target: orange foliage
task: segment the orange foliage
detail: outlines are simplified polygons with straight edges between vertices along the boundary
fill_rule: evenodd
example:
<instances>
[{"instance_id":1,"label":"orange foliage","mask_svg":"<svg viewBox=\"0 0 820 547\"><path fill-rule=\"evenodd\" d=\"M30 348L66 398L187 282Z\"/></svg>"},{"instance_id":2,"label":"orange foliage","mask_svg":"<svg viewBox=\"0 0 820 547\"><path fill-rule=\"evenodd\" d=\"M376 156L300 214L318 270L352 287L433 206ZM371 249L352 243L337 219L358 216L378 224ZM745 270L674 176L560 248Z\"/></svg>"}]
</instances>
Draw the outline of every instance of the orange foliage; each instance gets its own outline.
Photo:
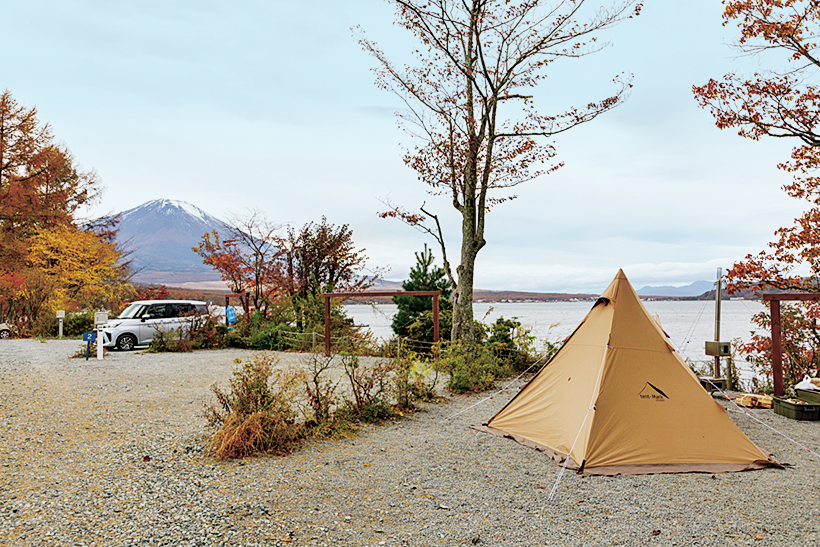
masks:
<instances>
[{"instance_id":1,"label":"orange foliage","mask_svg":"<svg viewBox=\"0 0 820 547\"><path fill-rule=\"evenodd\" d=\"M765 251L748 255L727 272L727 291L750 288L756 292L777 291L817 292L820 285L820 179L815 174L820 164L820 87L810 83L820 64L816 54L820 30L820 3L812 0L724 0L724 25L736 24L741 32L735 47L743 54L765 53L766 60L779 58L779 67L756 73L750 78L731 73L692 89L700 106L711 110L718 128L736 128L740 136L756 140L766 137L787 138L796 142L789 161L779 163L779 168L794 175L793 183L783 187L789 196L808 201L811 207L790 226L778 229ZM804 302L785 306L782 315L784 338L784 367L787 384L820 367L820 304ZM753 334L752 340L739 346L740 351L757 363L764 374L771 374L771 338L765 335ZM771 328L769 314L761 313L754 316L755 323L766 332Z\"/></svg>"},{"instance_id":2,"label":"orange foliage","mask_svg":"<svg viewBox=\"0 0 820 547\"><path fill-rule=\"evenodd\" d=\"M121 256L112 245L93 232L76 228L78 208L94 201L100 193L100 183L95 171L81 171L70 151L64 145L55 143L50 125L38 122L36 109L20 106L6 89L0 95L0 299L14 320L33 325L42 306L63 305L69 300L78 299L90 305L100 305L118 297L125 290L127 273L120 262Z\"/></svg>"}]
</instances>

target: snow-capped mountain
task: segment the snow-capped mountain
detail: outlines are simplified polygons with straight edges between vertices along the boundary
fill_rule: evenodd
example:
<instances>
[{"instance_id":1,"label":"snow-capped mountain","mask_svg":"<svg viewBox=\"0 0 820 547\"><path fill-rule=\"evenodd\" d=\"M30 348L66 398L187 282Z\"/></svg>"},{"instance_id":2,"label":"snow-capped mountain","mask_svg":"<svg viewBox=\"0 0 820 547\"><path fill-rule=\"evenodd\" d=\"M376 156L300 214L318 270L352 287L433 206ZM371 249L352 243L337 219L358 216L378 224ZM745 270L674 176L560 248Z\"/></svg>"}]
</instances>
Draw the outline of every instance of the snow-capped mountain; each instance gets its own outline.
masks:
<instances>
[{"instance_id":1,"label":"snow-capped mountain","mask_svg":"<svg viewBox=\"0 0 820 547\"><path fill-rule=\"evenodd\" d=\"M210 267L203 264L200 256L190 249L197 245L204 234L215 229L223 235L228 231L225 223L187 202L164 199L157 199L121 213L121 220L117 239L121 246L130 251L136 273L134 281L169 284L176 282L218 281L220 276Z\"/></svg>"}]
</instances>

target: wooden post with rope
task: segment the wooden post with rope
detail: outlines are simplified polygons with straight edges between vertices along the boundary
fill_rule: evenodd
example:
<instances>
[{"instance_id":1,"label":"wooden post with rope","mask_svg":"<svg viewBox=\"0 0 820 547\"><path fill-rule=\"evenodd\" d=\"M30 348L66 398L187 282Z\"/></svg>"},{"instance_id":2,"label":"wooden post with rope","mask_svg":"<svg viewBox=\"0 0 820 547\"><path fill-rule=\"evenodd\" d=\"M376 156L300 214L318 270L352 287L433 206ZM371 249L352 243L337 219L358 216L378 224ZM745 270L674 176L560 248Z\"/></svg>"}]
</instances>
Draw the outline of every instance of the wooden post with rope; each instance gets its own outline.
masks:
<instances>
[{"instance_id":1,"label":"wooden post with rope","mask_svg":"<svg viewBox=\"0 0 820 547\"><path fill-rule=\"evenodd\" d=\"M364 292L328 293L321 294L324 300L325 330L325 355L330 357L332 348L330 330L331 323L330 308L330 298L345 298L378 297L409 296L432 296L433 298L434 343L439 342L439 297L442 291L366 291Z\"/></svg>"}]
</instances>

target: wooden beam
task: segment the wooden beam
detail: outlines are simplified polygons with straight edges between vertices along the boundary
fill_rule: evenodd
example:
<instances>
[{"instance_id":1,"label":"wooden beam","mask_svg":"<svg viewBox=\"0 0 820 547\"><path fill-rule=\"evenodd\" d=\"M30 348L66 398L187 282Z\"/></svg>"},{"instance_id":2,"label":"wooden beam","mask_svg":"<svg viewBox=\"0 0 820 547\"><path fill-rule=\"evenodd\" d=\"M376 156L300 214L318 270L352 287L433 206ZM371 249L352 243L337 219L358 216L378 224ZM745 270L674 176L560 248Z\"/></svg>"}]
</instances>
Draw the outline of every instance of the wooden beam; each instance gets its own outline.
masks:
<instances>
[{"instance_id":1,"label":"wooden beam","mask_svg":"<svg viewBox=\"0 0 820 547\"><path fill-rule=\"evenodd\" d=\"M324 305L325 331L325 355L329 357L331 353L331 330L330 299L330 294L323 294Z\"/></svg>"},{"instance_id":2,"label":"wooden beam","mask_svg":"<svg viewBox=\"0 0 820 547\"><path fill-rule=\"evenodd\" d=\"M440 295L442 291L366 291L362 292L325 293L324 292L323 296L327 295L333 298L350 298L357 297L364 298L374 296L372 297L403 296L431 296Z\"/></svg>"},{"instance_id":3,"label":"wooden beam","mask_svg":"<svg viewBox=\"0 0 820 547\"><path fill-rule=\"evenodd\" d=\"M765 294L761 295L761 299L765 301L805 301L820 300L820 294L812 293L772 293L770 294Z\"/></svg>"},{"instance_id":4,"label":"wooden beam","mask_svg":"<svg viewBox=\"0 0 820 547\"><path fill-rule=\"evenodd\" d=\"M783 383L782 352L781 335L782 331L780 309L780 299L773 299L771 302L771 328L773 385L774 395L781 396L784 394Z\"/></svg>"}]
</instances>

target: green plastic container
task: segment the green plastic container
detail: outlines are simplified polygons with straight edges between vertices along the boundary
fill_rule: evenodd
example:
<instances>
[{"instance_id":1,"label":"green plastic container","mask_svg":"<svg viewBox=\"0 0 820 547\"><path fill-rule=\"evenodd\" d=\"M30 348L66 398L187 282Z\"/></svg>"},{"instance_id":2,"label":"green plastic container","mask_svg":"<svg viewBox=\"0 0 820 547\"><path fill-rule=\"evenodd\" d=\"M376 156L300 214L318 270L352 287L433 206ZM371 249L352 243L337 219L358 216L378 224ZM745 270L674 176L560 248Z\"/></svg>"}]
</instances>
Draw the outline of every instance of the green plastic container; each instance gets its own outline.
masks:
<instances>
[{"instance_id":1,"label":"green plastic container","mask_svg":"<svg viewBox=\"0 0 820 547\"><path fill-rule=\"evenodd\" d=\"M815 421L820 420L820 405L803 401L797 403L789 401L781 397L774 397L773 408L775 413L791 419L800 420L806 420Z\"/></svg>"},{"instance_id":2,"label":"green plastic container","mask_svg":"<svg viewBox=\"0 0 820 547\"><path fill-rule=\"evenodd\" d=\"M820 405L820 391L796 389L796 393L798 398L804 401L811 403Z\"/></svg>"}]
</instances>

